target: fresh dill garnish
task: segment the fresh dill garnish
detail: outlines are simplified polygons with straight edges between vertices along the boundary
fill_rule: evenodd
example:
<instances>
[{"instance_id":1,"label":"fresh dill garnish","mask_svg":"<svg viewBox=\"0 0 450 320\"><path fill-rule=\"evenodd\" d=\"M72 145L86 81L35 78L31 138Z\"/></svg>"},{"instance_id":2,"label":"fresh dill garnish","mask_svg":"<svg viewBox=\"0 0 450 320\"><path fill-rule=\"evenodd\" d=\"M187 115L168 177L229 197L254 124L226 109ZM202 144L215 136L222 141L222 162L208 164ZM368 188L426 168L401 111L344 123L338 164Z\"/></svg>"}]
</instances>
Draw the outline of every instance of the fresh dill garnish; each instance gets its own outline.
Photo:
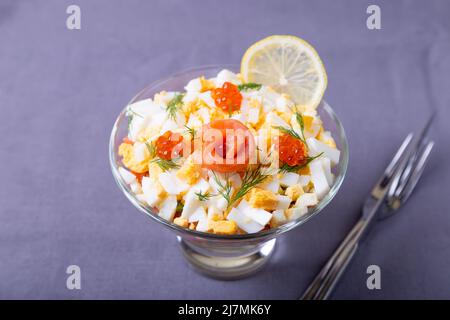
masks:
<instances>
[{"instance_id":1,"label":"fresh dill garnish","mask_svg":"<svg viewBox=\"0 0 450 320\"><path fill-rule=\"evenodd\" d=\"M301 134L302 136L300 140L306 145L306 140L304 134L304 122L302 114L299 111L295 110L295 114L297 123L299 124L301 130Z\"/></svg>"},{"instance_id":2,"label":"fresh dill garnish","mask_svg":"<svg viewBox=\"0 0 450 320\"><path fill-rule=\"evenodd\" d=\"M150 161L152 163L156 163L163 171L167 171L171 169L176 169L180 168L180 165L176 162L178 159L179 158L175 158L170 160L163 159L158 157Z\"/></svg>"},{"instance_id":3,"label":"fresh dill garnish","mask_svg":"<svg viewBox=\"0 0 450 320\"><path fill-rule=\"evenodd\" d=\"M214 194L212 194L208 191L207 191L204 193L203 194L200 190L200 192L196 192L195 195L198 197L199 201L206 201L210 199L212 197L217 196Z\"/></svg>"},{"instance_id":4,"label":"fresh dill garnish","mask_svg":"<svg viewBox=\"0 0 450 320\"><path fill-rule=\"evenodd\" d=\"M230 204L230 203L232 195L232 185L230 180L226 176L226 180L224 184L213 170L212 172L213 176L213 177L218 187L217 193L218 192L227 202L229 208Z\"/></svg>"},{"instance_id":5,"label":"fresh dill garnish","mask_svg":"<svg viewBox=\"0 0 450 320\"><path fill-rule=\"evenodd\" d=\"M301 169L305 167L314 160L320 157L323 153L324 152L312 157L307 157L307 158L306 162L300 165L292 166L287 165L289 164L284 163L279 169L279 173L294 172L296 173Z\"/></svg>"},{"instance_id":6,"label":"fresh dill garnish","mask_svg":"<svg viewBox=\"0 0 450 320\"><path fill-rule=\"evenodd\" d=\"M255 90L259 90L260 89L262 85L261 84L253 83L244 83L246 84L242 84L238 85L238 90L241 91Z\"/></svg>"},{"instance_id":7,"label":"fresh dill garnish","mask_svg":"<svg viewBox=\"0 0 450 320\"><path fill-rule=\"evenodd\" d=\"M171 119L174 120L176 119L176 114L178 110L179 107L182 106L183 102L184 93L177 93L171 101L167 104L166 111Z\"/></svg>"},{"instance_id":8,"label":"fresh dill garnish","mask_svg":"<svg viewBox=\"0 0 450 320\"><path fill-rule=\"evenodd\" d=\"M218 177L213 170L214 179L219 187L218 191L221 196L227 201L227 208L231 207L233 204L243 197L254 187L260 184L270 176L269 172L266 172L261 164L259 164L255 167L251 168L250 167L246 170L242 179L242 183L239 189L233 196L232 193L232 186L231 182L227 177L225 185Z\"/></svg>"},{"instance_id":9,"label":"fresh dill garnish","mask_svg":"<svg viewBox=\"0 0 450 320\"><path fill-rule=\"evenodd\" d=\"M185 125L184 127L186 128L186 132L191 135L192 140L195 139L197 132L194 128L190 128L189 126Z\"/></svg>"},{"instance_id":10,"label":"fresh dill garnish","mask_svg":"<svg viewBox=\"0 0 450 320\"><path fill-rule=\"evenodd\" d=\"M277 129L282 132L292 136L293 137L297 139L302 141L303 142L302 138L300 136L293 128L289 128L281 126L273 126L273 128Z\"/></svg>"},{"instance_id":11,"label":"fresh dill garnish","mask_svg":"<svg viewBox=\"0 0 450 320\"><path fill-rule=\"evenodd\" d=\"M145 118L143 116L139 114L134 111L129 107L128 106L126 113L127 118L128 122L128 131L130 131L131 126L134 116L137 116L141 118Z\"/></svg>"},{"instance_id":12,"label":"fresh dill garnish","mask_svg":"<svg viewBox=\"0 0 450 320\"><path fill-rule=\"evenodd\" d=\"M156 155L156 148L155 144L147 141L145 141L145 146L146 144L147 149L149 152L151 158L154 158Z\"/></svg>"}]
</instances>

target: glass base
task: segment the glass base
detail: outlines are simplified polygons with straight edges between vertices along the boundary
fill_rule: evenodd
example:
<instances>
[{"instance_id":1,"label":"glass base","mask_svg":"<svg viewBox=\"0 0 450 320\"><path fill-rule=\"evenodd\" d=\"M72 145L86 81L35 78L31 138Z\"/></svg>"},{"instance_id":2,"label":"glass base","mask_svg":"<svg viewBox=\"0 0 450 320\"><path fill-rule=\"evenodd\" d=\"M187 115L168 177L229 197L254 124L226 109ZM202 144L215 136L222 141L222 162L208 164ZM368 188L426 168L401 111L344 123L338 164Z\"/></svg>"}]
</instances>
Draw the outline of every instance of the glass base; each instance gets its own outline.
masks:
<instances>
[{"instance_id":1,"label":"glass base","mask_svg":"<svg viewBox=\"0 0 450 320\"><path fill-rule=\"evenodd\" d=\"M243 278L252 275L261 269L269 260L275 248L276 239L270 240L263 244L258 246L257 250L249 254L236 256L215 256L211 254L202 253L193 245L188 241L178 236L177 238L184 256L191 266L197 271L207 276L218 279L227 280L233 280Z\"/></svg>"}]
</instances>

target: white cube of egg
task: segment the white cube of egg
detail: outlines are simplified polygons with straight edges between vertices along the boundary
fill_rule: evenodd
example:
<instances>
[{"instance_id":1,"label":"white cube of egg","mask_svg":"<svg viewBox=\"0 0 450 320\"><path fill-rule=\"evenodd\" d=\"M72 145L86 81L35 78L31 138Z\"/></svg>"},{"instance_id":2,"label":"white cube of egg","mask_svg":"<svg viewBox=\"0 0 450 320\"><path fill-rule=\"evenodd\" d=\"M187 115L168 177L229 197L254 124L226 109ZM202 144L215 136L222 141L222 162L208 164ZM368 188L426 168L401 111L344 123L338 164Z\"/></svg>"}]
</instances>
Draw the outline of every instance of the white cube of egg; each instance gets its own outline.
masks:
<instances>
[{"instance_id":1,"label":"white cube of egg","mask_svg":"<svg viewBox=\"0 0 450 320\"><path fill-rule=\"evenodd\" d=\"M281 195L278 195L276 196L278 201L276 208L276 210L284 210L288 209L290 204L292 201L290 197Z\"/></svg>"},{"instance_id":2,"label":"white cube of egg","mask_svg":"<svg viewBox=\"0 0 450 320\"><path fill-rule=\"evenodd\" d=\"M323 169L322 163L320 159L316 159L309 164L309 166L311 173L311 179L314 186L315 192L316 192L319 199L321 199L329 192L330 188L325 173Z\"/></svg>"},{"instance_id":3,"label":"white cube of egg","mask_svg":"<svg viewBox=\"0 0 450 320\"><path fill-rule=\"evenodd\" d=\"M144 202L146 202L146 198L144 194L140 193L142 194L137 194L136 197L138 201L146 203Z\"/></svg>"},{"instance_id":4,"label":"white cube of egg","mask_svg":"<svg viewBox=\"0 0 450 320\"><path fill-rule=\"evenodd\" d=\"M288 112L292 109L294 105L292 101L288 99L284 96L281 96L276 99L276 103L277 109L278 110L282 112Z\"/></svg>"},{"instance_id":5,"label":"white cube of egg","mask_svg":"<svg viewBox=\"0 0 450 320\"><path fill-rule=\"evenodd\" d=\"M307 175L300 175L299 180L299 182L298 183L303 187L307 186L311 180L311 176Z\"/></svg>"},{"instance_id":6,"label":"white cube of egg","mask_svg":"<svg viewBox=\"0 0 450 320\"><path fill-rule=\"evenodd\" d=\"M176 173L172 171L173 172L162 172L158 177L159 181L167 193L171 195L176 195L189 189L189 185L184 182L177 177L176 178Z\"/></svg>"},{"instance_id":7,"label":"white cube of egg","mask_svg":"<svg viewBox=\"0 0 450 320\"><path fill-rule=\"evenodd\" d=\"M118 170L120 175L126 184L130 184L136 181L136 176L129 171L123 168L124 167L119 167Z\"/></svg>"},{"instance_id":8,"label":"white cube of egg","mask_svg":"<svg viewBox=\"0 0 450 320\"><path fill-rule=\"evenodd\" d=\"M247 122L248 119L246 117L243 113L237 113L233 115L232 114L231 119L237 120L243 123Z\"/></svg>"},{"instance_id":9,"label":"white cube of egg","mask_svg":"<svg viewBox=\"0 0 450 320\"><path fill-rule=\"evenodd\" d=\"M251 207L249 203L247 201L243 200L242 200L238 206L237 209L241 212L243 212L246 216L250 218L259 224L265 226L271 220L272 214L269 212L265 210Z\"/></svg>"},{"instance_id":10,"label":"white cube of egg","mask_svg":"<svg viewBox=\"0 0 450 320\"><path fill-rule=\"evenodd\" d=\"M190 190L184 197L185 202L181 213L181 217L184 218L189 218L198 208L202 206L201 202L196 194Z\"/></svg>"},{"instance_id":11,"label":"white cube of egg","mask_svg":"<svg viewBox=\"0 0 450 320\"><path fill-rule=\"evenodd\" d=\"M177 200L176 196L168 196L161 204L158 209L159 209L159 211L158 215L165 219L169 221L173 220L177 205Z\"/></svg>"},{"instance_id":12,"label":"white cube of egg","mask_svg":"<svg viewBox=\"0 0 450 320\"><path fill-rule=\"evenodd\" d=\"M198 110L197 113L200 118L205 124L210 122L211 120L209 112L207 108L202 108Z\"/></svg>"},{"instance_id":13,"label":"white cube of egg","mask_svg":"<svg viewBox=\"0 0 450 320\"><path fill-rule=\"evenodd\" d=\"M152 114L148 125L150 127L161 128L162 124L167 120L167 113L168 112L164 111L163 112Z\"/></svg>"},{"instance_id":14,"label":"white cube of egg","mask_svg":"<svg viewBox=\"0 0 450 320\"><path fill-rule=\"evenodd\" d=\"M263 108L265 112L269 112L277 107L277 99L282 96L269 87L263 86L264 87L260 90L263 97L262 100L263 104Z\"/></svg>"},{"instance_id":15,"label":"white cube of egg","mask_svg":"<svg viewBox=\"0 0 450 320\"><path fill-rule=\"evenodd\" d=\"M255 233L261 231L264 227L264 225L259 224L240 211L236 208L233 208L227 216L227 220L231 221L235 221L238 227L248 233Z\"/></svg>"},{"instance_id":16,"label":"white cube of egg","mask_svg":"<svg viewBox=\"0 0 450 320\"><path fill-rule=\"evenodd\" d=\"M162 199L158 197L160 193L157 188L157 187L152 179L148 177L143 177L141 183L142 190L145 198L145 203L146 201L148 205L153 207L154 206Z\"/></svg>"},{"instance_id":17,"label":"white cube of egg","mask_svg":"<svg viewBox=\"0 0 450 320\"><path fill-rule=\"evenodd\" d=\"M202 217L198 222L196 229L198 231L204 232L208 232L210 230L208 218L206 215Z\"/></svg>"},{"instance_id":18,"label":"white cube of egg","mask_svg":"<svg viewBox=\"0 0 450 320\"><path fill-rule=\"evenodd\" d=\"M129 115L137 115L136 117L141 119L146 117L147 116L152 114L155 113L155 107L157 107L154 103L152 99L143 99L145 100L141 100L129 105L127 109L131 111Z\"/></svg>"},{"instance_id":19,"label":"white cube of egg","mask_svg":"<svg viewBox=\"0 0 450 320\"><path fill-rule=\"evenodd\" d=\"M192 185L191 191L192 189L194 193L200 193L204 194L205 193L210 189L210 185L207 181L202 178L200 178L198 182L193 186Z\"/></svg>"},{"instance_id":20,"label":"white cube of egg","mask_svg":"<svg viewBox=\"0 0 450 320\"><path fill-rule=\"evenodd\" d=\"M208 206L208 210L207 215L209 220L215 219L216 218L223 219L223 210L218 209L213 206Z\"/></svg>"},{"instance_id":21,"label":"white cube of egg","mask_svg":"<svg viewBox=\"0 0 450 320\"><path fill-rule=\"evenodd\" d=\"M338 164L339 163L340 151L314 138L308 138L307 140L307 144L310 150L310 156L315 156L321 153L326 157L330 159L331 163L333 166Z\"/></svg>"},{"instance_id":22,"label":"white cube of egg","mask_svg":"<svg viewBox=\"0 0 450 320\"><path fill-rule=\"evenodd\" d=\"M259 108L249 108L247 115L247 121L252 124L254 125L254 124L258 123L259 119L259 116L260 112Z\"/></svg>"},{"instance_id":23,"label":"white cube of egg","mask_svg":"<svg viewBox=\"0 0 450 320\"><path fill-rule=\"evenodd\" d=\"M199 118L196 115L192 114L189 117L187 124L188 127L191 128L197 128L202 126L203 124Z\"/></svg>"},{"instance_id":24,"label":"white cube of egg","mask_svg":"<svg viewBox=\"0 0 450 320\"><path fill-rule=\"evenodd\" d=\"M318 201L317 195L314 193L305 193L301 195L300 195L295 204L295 207L308 207L317 205Z\"/></svg>"},{"instance_id":25,"label":"white cube of egg","mask_svg":"<svg viewBox=\"0 0 450 320\"><path fill-rule=\"evenodd\" d=\"M202 88L202 86L200 78L197 78L190 80L186 86L185 85L185 90L188 92L200 92Z\"/></svg>"},{"instance_id":26,"label":"white cube of egg","mask_svg":"<svg viewBox=\"0 0 450 320\"><path fill-rule=\"evenodd\" d=\"M187 91L183 98L183 103L187 104L188 103L192 102L198 99L199 93L200 92L194 91Z\"/></svg>"},{"instance_id":27,"label":"white cube of egg","mask_svg":"<svg viewBox=\"0 0 450 320\"><path fill-rule=\"evenodd\" d=\"M140 183L139 185L138 181L135 181L131 183L130 186L131 191L136 194L140 194L142 193L142 189Z\"/></svg>"},{"instance_id":28,"label":"white cube of egg","mask_svg":"<svg viewBox=\"0 0 450 320\"><path fill-rule=\"evenodd\" d=\"M209 91L204 92L199 94L198 98L207 104L210 108L214 108L216 107L215 102L211 95L211 91L207 90Z\"/></svg>"},{"instance_id":29,"label":"white cube of egg","mask_svg":"<svg viewBox=\"0 0 450 320\"><path fill-rule=\"evenodd\" d=\"M283 173L279 181L281 185L287 187L297 184L299 180L300 176L300 175L297 174L292 172L286 172L288 173Z\"/></svg>"},{"instance_id":30,"label":"white cube of egg","mask_svg":"<svg viewBox=\"0 0 450 320\"><path fill-rule=\"evenodd\" d=\"M269 112L266 117L266 123L268 123L272 126L280 126L284 127L289 128L289 126L283 119L273 112Z\"/></svg>"},{"instance_id":31,"label":"white cube of egg","mask_svg":"<svg viewBox=\"0 0 450 320\"><path fill-rule=\"evenodd\" d=\"M278 193L280 186L280 181L277 179L273 179L273 180L263 185L262 188L266 190L272 191L274 193Z\"/></svg>"},{"instance_id":32,"label":"white cube of egg","mask_svg":"<svg viewBox=\"0 0 450 320\"><path fill-rule=\"evenodd\" d=\"M286 222L287 220L285 215L284 210L274 210L272 213L272 215L271 226L274 227L278 226Z\"/></svg>"},{"instance_id":33,"label":"white cube of egg","mask_svg":"<svg viewBox=\"0 0 450 320\"><path fill-rule=\"evenodd\" d=\"M177 123L173 120L171 119L167 119L163 124L160 131L160 135L162 135L166 132L169 131L173 131L179 127Z\"/></svg>"},{"instance_id":34,"label":"white cube of egg","mask_svg":"<svg viewBox=\"0 0 450 320\"><path fill-rule=\"evenodd\" d=\"M146 144L141 142L135 142L133 145L133 156L136 161L137 162L141 162L147 159L149 155L149 153Z\"/></svg>"},{"instance_id":35,"label":"white cube of egg","mask_svg":"<svg viewBox=\"0 0 450 320\"><path fill-rule=\"evenodd\" d=\"M286 211L286 215L287 219L291 221L299 218L306 214L308 211L307 207L295 207L291 208Z\"/></svg>"},{"instance_id":36,"label":"white cube of egg","mask_svg":"<svg viewBox=\"0 0 450 320\"><path fill-rule=\"evenodd\" d=\"M204 219L207 215L205 210L203 206L200 206L189 216L188 220L190 223L199 221Z\"/></svg>"},{"instance_id":37,"label":"white cube of egg","mask_svg":"<svg viewBox=\"0 0 450 320\"><path fill-rule=\"evenodd\" d=\"M329 186L332 186L333 184L334 177L331 171L331 162L329 158L325 157L320 157L320 161L321 161L324 172L328 182Z\"/></svg>"},{"instance_id":38,"label":"white cube of egg","mask_svg":"<svg viewBox=\"0 0 450 320\"><path fill-rule=\"evenodd\" d=\"M225 210L227 207L228 203L227 203L226 199L219 195L220 196L215 196L210 198L208 201L208 206L210 206L216 208L221 211L225 211Z\"/></svg>"},{"instance_id":39,"label":"white cube of egg","mask_svg":"<svg viewBox=\"0 0 450 320\"><path fill-rule=\"evenodd\" d=\"M220 71L215 79L215 85L218 87L222 87L225 82L230 82L236 85L240 84L240 82L236 74L226 69L224 69Z\"/></svg>"}]
</instances>

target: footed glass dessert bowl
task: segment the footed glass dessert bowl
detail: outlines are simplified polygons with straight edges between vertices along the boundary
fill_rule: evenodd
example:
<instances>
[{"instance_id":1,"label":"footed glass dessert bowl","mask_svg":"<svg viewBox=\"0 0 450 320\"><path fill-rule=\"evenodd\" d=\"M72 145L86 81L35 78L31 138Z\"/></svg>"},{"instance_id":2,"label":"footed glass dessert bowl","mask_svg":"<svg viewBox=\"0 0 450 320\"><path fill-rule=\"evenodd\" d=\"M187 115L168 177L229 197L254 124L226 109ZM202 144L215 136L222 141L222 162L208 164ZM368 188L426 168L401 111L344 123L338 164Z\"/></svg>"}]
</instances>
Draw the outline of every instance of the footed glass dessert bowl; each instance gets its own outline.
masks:
<instances>
[{"instance_id":1,"label":"footed glass dessert bowl","mask_svg":"<svg viewBox=\"0 0 450 320\"><path fill-rule=\"evenodd\" d=\"M139 210L164 227L172 230L185 258L194 269L208 276L221 279L236 279L248 276L261 269L268 261L276 247L276 237L301 225L320 212L327 206L339 190L345 176L348 162L348 146L343 127L333 110L323 99L318 107L317 112L325 127L334 138L337 149L341 151L339 161L332 169L334 179L328 193L322 197L314 207L310 207L306 213L295 219L273 228L265 229L255 233L229 234L218 234L199 231L181 226L161 217L155 209L137 197L130 186L124 179L118 168L123 167L119 151L119 147L128 134L127 106L120 113L112 129L109 145L109 159L114 178L119 187L132 204ZM183 91L184 86L192 79L200 77L210 78L214 76L225 67L231 70L236 70L236 66L208 66L189 70L175 75L166 79L155 82L141 91L130 101L129 105L145 99L153 98L155 94L164 91Z\"/></svg>"}]
</instances>

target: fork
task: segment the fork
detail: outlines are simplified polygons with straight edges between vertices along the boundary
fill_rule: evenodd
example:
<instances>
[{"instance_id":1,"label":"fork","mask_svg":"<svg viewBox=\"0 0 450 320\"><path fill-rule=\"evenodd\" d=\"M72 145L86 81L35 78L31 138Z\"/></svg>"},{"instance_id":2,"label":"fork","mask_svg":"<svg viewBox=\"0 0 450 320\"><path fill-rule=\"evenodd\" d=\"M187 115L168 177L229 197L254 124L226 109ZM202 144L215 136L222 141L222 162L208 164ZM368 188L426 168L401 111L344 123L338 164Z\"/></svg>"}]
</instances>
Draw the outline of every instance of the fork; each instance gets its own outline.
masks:
<instances>
[{"instance_id":1,"label":"fork","mask_svg":"<svg viewBox=\"0 0 450 320\"><path fill-rule=\"evenodd\" d=\"M366 200L362 209L362 215L321 270L314 279L303 295L300 299L305 300L323 300L328 299L356 252L365 235L368 231L376 218L383 219L391 216L396 213L401 206L406 202L411 195L421 176L432 149L434 145L434 141L427 141L426 135L430 127L434 117L434 112L416 137L413 133L408 134L369 196Z\"/></svg>"}]
</instances>

